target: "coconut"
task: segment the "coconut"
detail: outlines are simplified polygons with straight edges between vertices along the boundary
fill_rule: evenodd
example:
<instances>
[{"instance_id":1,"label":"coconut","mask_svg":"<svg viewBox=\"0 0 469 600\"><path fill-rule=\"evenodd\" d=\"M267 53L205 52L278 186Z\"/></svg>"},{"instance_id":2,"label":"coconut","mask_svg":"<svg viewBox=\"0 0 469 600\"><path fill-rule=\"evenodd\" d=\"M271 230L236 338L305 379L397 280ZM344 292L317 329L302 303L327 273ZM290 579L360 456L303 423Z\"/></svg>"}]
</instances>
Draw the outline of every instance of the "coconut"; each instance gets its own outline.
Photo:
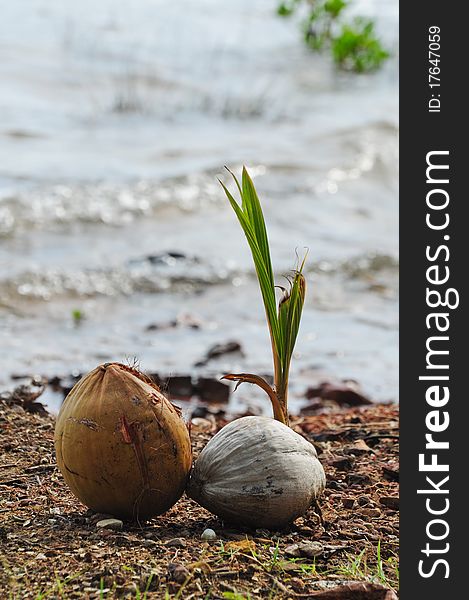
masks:
<instances>
[{"instance_id":1,"label":"coconut","mask_svg":"<svg viewBox=\"0 0 469 600\"><path fill-rule=\"evenodd\" d=\"M306 512L311 503L317 499L325 488L325 475L314 446L287 426L275 420L265 417L248 416L236 420L225 426L212 438L201 452L190 477L187 494L208 510L226 521L257 528L281 529Z\"/></svg>"},{"instance_id":2,"label":"coconut","mask_svg":"<svg viewBox=\"0 0 469 600\"><path fill-rule=\"evenodd\" d=\"M135 369L116 363L107 363L98 367L82 378L72 389L65 400L58 415L55 431L55 446L58 466L71 490L82 503L97 512L109 514L127 519L145 519L165 512L179 499L185 488L192 461L190 438L179 409L171 404L154 383Z\"/></svg>"}]
</instances>

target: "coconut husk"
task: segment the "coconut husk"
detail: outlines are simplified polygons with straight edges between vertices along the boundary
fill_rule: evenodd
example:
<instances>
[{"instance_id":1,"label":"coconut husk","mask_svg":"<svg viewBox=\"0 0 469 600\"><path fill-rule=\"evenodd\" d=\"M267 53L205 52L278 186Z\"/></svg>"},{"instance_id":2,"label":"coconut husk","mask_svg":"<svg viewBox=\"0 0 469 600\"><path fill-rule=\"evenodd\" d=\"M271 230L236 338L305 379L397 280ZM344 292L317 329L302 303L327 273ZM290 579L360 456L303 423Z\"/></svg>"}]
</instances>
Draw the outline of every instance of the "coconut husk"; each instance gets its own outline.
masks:
<instances>
[{"instance_id":1,"label":"coconut husk","mask_svg":"<svg viewBox=\"0 0 469 600\"><path fill-rule=\"evenodd\" d=\"M135 369L116 363L106 363L93 370L75 385L65 400L58 416L55 431L55 445L58 465L72 492L91 509L127 519L143 519L163 513L173 505L183 493L192 461L189 433L179 411L159 390L157 386Z\"/></svg>"},{"instance_id":2,"label":"coconut husk","mask_svg":"<svg viewBox=\"0 0 469 600\"><path fill-rule=\"evenodd\" d=\"M309 507L322 493L326 483L324 470L318 459L315 447L287 426L272 418L253 416L246 416L230 423L221 429L209 442L201 453L191 474L187 494L207 509L228 522L253 528L281 529L306 512Z\"/></svg>"}]
</instances>

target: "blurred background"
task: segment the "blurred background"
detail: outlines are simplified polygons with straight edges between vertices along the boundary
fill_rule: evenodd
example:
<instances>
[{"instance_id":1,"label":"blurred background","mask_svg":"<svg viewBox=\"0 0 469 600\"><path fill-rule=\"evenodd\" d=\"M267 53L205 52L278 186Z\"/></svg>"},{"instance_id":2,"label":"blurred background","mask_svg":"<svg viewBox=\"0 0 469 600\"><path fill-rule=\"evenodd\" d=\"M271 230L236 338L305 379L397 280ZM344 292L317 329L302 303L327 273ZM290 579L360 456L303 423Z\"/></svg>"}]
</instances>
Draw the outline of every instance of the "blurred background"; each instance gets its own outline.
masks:
<instances>
[{"instance_id":1,"label":"blurred background","mask_svg":"<svg viewBox=\"0 0 469 600\"><path fill-rule=\"evenodd\" d=\"M22 0L2 4L0 34L0 388L7 388L27 374L69 379L106 361L138 360L142 369L168 378L218 377L225 372L272 373L269 337L247 244L216 178L228 181L223 164L239 173L243 163L250 169L264 207L278 282L296 263L295 249L309 248L307 267L308 294L291 375L291 410L303 406L307 387L322 381L355 380L372 400L397 400L397 275L397 135L398 113L397 48L397 3L393 0L356 0L352 10L375 19L377 31L392 55L379 72L363 75L339 72L328 55L312 53L304 44L296 20L278 18L276 0L139 0L83 0L78 3L59 0ZM269 412L267 400L245 383L229 402ZM54 411L62 397L49 392L45 399Z\"/></svg>"}]
</instances>

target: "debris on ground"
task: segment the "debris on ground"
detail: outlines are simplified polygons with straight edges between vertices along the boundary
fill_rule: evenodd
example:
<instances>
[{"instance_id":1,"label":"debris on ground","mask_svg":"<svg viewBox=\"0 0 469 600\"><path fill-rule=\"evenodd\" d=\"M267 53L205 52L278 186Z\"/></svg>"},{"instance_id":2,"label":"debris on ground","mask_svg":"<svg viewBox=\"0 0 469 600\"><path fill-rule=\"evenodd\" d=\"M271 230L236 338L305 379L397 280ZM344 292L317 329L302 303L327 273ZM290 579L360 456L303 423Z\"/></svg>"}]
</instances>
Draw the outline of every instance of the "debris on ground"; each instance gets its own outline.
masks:
<instances>
[{"instance_id":1,"label":"debris on ground","mask_svg":"<svg viewBox=\"0 0 469 600\"><path fill-rule=\"evenodd\" d=\"M398 586L398 527L399 523L398 464L398 408L392 405L373 405L313 416L291 417L292 427L313 443L326 470L327 486L320 504L284 531L252 530L237 528L222 522L185 496L164 515L144 523L116 523L110 528L101 525L113 515L96 515L84 506L71 494L56 466L53 444L54 420L51 416L27 412L27 406L2 399L0 405L0 589L11 599L62 598L177 598L184 600L203 598L237 600L315 598L322 600L395 600ZM212 416L211 420L193 419L191 433L195 457L226 421ZM213 530L217 539L207 539L207 531Z\"/></svg>"}]
</instances>

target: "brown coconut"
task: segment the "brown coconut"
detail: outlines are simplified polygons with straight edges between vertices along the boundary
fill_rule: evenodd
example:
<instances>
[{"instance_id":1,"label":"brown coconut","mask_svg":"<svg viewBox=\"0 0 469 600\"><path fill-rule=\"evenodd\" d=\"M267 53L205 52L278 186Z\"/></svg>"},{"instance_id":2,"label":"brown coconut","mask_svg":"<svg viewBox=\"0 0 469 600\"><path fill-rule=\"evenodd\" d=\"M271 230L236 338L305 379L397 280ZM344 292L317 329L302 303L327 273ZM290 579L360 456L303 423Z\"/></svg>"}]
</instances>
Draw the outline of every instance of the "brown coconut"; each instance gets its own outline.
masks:
<instances>
[{"instance_id":1,"label":"brown coconut","mask_svg":"<svg viewBox=\"0 0 469 600\"><path fill-rule=\"evenodd\" d=\"M192 461L190 437L180 412L159 390L157 386L135 369L116 363L106 363L87 374L73 387L62 405L55 428L55 446L58 465L69 487L79 500L94 511L110 514L126 519L145 519L165 512L179 499L185 488Z\"/></svg>"}]
</instances>

